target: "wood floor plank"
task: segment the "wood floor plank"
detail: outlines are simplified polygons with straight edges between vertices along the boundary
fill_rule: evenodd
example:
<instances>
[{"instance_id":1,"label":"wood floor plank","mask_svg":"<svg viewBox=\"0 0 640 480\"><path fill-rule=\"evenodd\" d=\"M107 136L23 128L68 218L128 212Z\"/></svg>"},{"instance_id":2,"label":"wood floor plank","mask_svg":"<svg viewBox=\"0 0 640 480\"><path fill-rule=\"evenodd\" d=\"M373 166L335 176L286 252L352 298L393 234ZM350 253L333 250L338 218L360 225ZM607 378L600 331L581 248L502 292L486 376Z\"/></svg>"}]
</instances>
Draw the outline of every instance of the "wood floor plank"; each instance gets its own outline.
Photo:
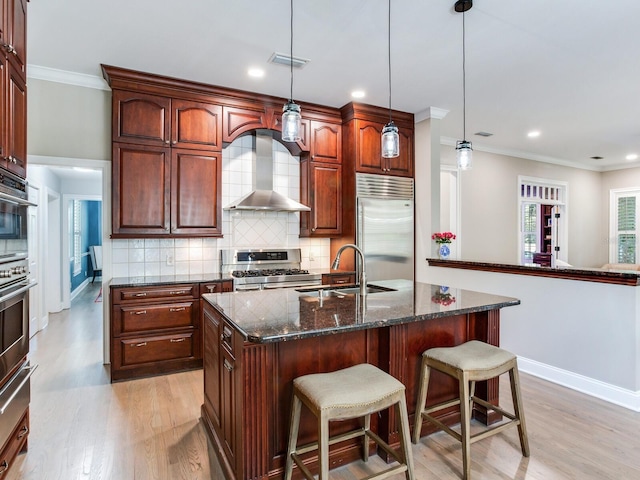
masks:
<instances>
[{"instance_id":1,"label":"wood floor plank","mask_svg":"<svg viewBox=\"0 0 640 480\"><path fill-rule=\"evenodd\" d=\"M200 407L203 401L203 379L201 370L110 384L108 366L102 365L102 304L94 302L99 286L90 287L73 301L71 309L50 316L50 325L31 340L31 361L40 365L32 379L31 426L28 455L20 455L8 475L7 480L223 480L223 475L200 421ZM640 414L521 373L522 390L531 452L529 459L522 457L516 429L473 444L471 450L473 480L566 480L640 480ZM461 478L462 464L460 445L447 434L441 432L425 437L412 447L417 480L454 480ZM380 458L373 456L368 463L356 462L331 471L333 480L354 480L386 466ZM501 379L503 407L511 409L507 377ZM391 480L405 479L401 473Z\"/></svg>"}]
</instances>

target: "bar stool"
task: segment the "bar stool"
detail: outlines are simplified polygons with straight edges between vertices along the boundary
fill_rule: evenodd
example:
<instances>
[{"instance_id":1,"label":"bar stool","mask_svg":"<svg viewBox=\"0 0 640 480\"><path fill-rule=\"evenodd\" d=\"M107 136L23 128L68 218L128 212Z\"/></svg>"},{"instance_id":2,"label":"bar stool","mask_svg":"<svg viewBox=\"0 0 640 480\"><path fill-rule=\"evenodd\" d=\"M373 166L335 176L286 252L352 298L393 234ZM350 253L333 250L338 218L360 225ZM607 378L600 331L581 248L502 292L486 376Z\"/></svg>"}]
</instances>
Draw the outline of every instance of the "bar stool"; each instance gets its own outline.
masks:
<instances>
[{"instance_id":1,"label":"bar stool","mask_svg":"<svg viewBox=\"0 0 640 480\"><path fill-rule=\"evenodd\" d=\"M528 457L530 453L521 396L516 356L505 350L479 341L473 340L454 347L432 348L425 351L422 356L421 377L418 395L413 436L413 443L417 444L420 436L423 418L445 431L462 443L463 469L463 479L469 480L471 472L470 445L476 441L498 433L509 427L517 426L523 456ZM501 408L475 396L475 382L491 379L509 371L511 391L514 408L514 414L505 411ZM430 371L433 368L457 379L459 383L459 398L441 403L429 408L425 407ZM486 428L474 435L470 435L470 420L474 402L507 417L509 421ZM459 434L433 416L434 412L460 404L461 426Z\"/></svg>"},{"instance_id":2,"label":"bar stool","mask_svg":"<svg viewBox=\"0 0 640 480\"><path fill-rule=\"evenodd\" d=\"M383 478L405 471L406 480L414 480L413 465L408 418L405 395L405 386L395 378L372 365L364 363L330 373L310 374L296 378L293 382L293 399L290 430L284 480L291 480L294 461L307 480L314 480L313 476L301 459L300 455L317 449L320 467L318 480L328 480L329 468L329 446L342 441L363 436L363 460L367 462L369 454L368 437L373 440L400 464L368 477L366 479ZM370 430L370 415L395 405L400 424L401 452L395 451L374 432ZM297 442L302 402L318 419L319 441L297 448ZM329 422L358 418L364 416L364 426L360 428L329 438Z\"/></svg>"}]
</instances>

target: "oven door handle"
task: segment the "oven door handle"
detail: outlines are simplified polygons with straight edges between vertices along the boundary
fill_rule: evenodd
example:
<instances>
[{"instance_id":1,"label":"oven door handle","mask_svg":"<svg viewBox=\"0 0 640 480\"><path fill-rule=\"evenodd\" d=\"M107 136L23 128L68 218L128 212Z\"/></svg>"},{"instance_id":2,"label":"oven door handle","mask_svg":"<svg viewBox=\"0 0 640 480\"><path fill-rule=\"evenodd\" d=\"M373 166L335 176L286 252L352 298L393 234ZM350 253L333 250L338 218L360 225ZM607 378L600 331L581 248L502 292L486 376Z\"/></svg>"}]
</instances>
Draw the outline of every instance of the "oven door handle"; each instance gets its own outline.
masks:
<instances>
[{"instance_id":1,"label":"oven door handle","mask_svg":"<svg viewBox=\"0 0 640 480\"><path fill-rule=\"evenodd\" d=\"M37 207L38 205L27 200L2 192L0 192L0 199L19 205L28 206L32 206Z\"/></svg>"},{"instance_id":2,"label":"oven door handle","mask_svg":"<svg viewBox=\"0 0 640 480\"><path fill-rule=\"evenodd\" d=\"M25 292L36 285L37 285L37 281L30 281L20 288L4 296L0 297L0 303L4 302L8 300Z\"/></svg>"},{"instance_id":3,"label":"oven door handle","mask_svg":"<svg viewBox=\"0 0 640 480\"><path fill-rule=\"evenodd\" d=\"M25 367L20 372L27 370L28 371L27 375L23 378L17 387L6 401L0 408L0 415L3 415L14 399L18 394L23 387L37 369L38 365L36 365Z\"/></svg>"}]
</instances>

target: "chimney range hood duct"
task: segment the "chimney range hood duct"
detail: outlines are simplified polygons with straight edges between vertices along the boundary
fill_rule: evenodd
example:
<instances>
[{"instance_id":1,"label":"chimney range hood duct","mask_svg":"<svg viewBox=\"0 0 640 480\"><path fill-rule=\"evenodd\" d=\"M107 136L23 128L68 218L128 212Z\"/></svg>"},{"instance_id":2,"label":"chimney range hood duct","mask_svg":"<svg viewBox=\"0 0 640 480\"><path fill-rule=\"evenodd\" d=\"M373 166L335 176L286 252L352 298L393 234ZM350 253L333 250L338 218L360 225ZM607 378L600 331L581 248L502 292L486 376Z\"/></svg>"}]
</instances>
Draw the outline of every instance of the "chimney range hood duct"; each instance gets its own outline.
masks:
<instances>
[{"instance_id":1,"label":"chimney range hood duct","mask_svg":"<svg viewBox=\"0 0 640 480\"><path fill-rule=\"evenodd\" d=\"M255 155L253 159L253 182L254 190L226 207L225 210L251 210L274 211L288 211L292 212L301 211L310 211L310 208L273 190L273 144L274 140L272 134L269 130L256 130L255 141Z\"/></svg>"}]
</instances>

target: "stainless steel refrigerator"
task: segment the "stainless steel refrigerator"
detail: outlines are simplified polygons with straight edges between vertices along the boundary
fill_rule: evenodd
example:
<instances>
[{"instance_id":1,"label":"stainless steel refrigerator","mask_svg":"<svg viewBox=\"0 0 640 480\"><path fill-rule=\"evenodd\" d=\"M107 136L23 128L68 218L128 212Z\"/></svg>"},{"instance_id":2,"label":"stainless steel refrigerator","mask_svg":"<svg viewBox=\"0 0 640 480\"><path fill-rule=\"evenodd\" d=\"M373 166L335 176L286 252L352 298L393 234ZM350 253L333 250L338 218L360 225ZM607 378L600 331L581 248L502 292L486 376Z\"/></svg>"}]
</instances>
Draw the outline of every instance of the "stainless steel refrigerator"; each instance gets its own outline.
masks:
<instances>
[{"instance_id":1,"label":"stainless steel refrigerator","mask_svg":"<svg viewBox=\"0 0 640 480\"><path fill-rule=\"evenodd\" d=\"M370 284L376 280L399 279L414 280L414 182L412 178L357 173L356 178L357 208L356 231L356 243L364 251L367 280Z\"/></svg>"}]
</instances>

